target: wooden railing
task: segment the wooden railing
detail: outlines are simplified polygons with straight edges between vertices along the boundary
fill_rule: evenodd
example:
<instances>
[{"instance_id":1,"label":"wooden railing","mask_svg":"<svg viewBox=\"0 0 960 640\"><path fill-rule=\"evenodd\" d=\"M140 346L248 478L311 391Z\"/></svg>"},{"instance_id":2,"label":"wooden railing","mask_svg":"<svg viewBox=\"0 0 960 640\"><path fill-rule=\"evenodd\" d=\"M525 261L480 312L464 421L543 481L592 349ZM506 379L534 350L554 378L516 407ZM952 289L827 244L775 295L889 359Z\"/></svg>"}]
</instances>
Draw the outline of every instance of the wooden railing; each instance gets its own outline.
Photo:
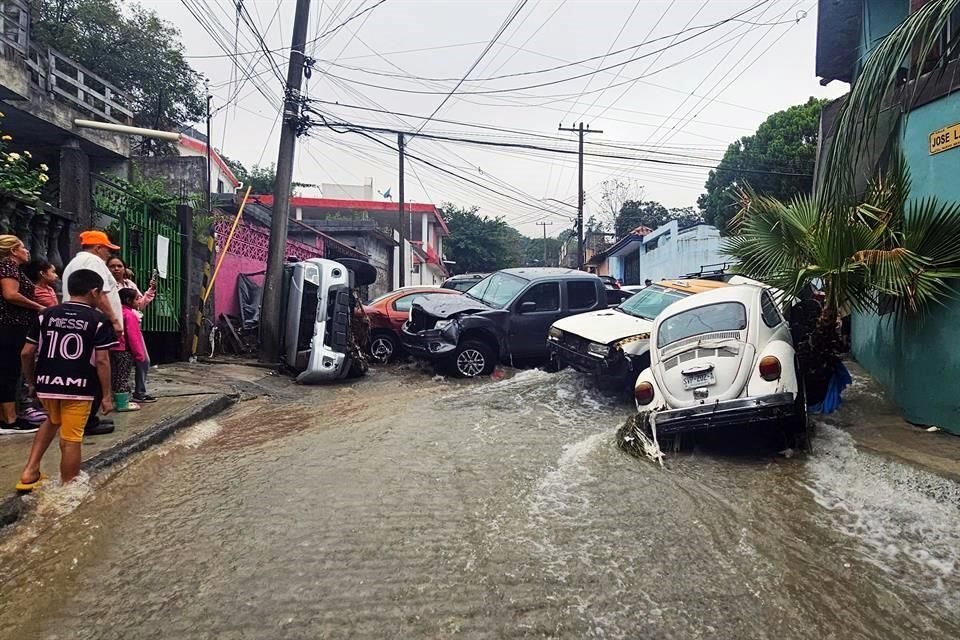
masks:
<instances>
[{"instance_id":1,"label":"wooden railing","mask_svg":"<svg viewBox=\"0 0 960 640\"><path fill-rule=\"evenodd\" d=\"M11 47L26 56L30 43L30 10L29 3L25 0L0 0L0 41Z\"/></svg>"},{"instance_id":2,"label":"wooden railing","mask_svg":"<svg viewBox=\"0 0 960 640\"><path fill-rule=\"evenodd\" d=\"M132 124L133 113L129 106L129 99L125 93L100 76L56 51L51 49L47 51L46 81L48 90L80 109L111 122L123 124Z\"/></svg>"},{"instance_id":3,"label":"wooden railing","mask_svg":"<svg viewBox=\"0 0 960 640\"><path fill-rule=\"evenodd\" d=\"M19 56L30 71L32 81L37 87L83 112L100 119L120 124L131 124L133 119L130 97L106 79L53 49L41 51L34 47L30 38L30 8L27 0L0 0L0 43L13 50L15 56Z\"/></svg>"},{"instance_id":4,"label":"wooden railing","mask_svg":"<svg viewBox=\"0 0 960 640\"><path fill-rule=\"evenodd\" d=\"M71 239L76 218L73 214L39 202L31 203L12 195L0 191L0 234L12 234L17 236L25 243L33 258L47 259L60 273L71 255Z\"/></svg>"}]
</instances>

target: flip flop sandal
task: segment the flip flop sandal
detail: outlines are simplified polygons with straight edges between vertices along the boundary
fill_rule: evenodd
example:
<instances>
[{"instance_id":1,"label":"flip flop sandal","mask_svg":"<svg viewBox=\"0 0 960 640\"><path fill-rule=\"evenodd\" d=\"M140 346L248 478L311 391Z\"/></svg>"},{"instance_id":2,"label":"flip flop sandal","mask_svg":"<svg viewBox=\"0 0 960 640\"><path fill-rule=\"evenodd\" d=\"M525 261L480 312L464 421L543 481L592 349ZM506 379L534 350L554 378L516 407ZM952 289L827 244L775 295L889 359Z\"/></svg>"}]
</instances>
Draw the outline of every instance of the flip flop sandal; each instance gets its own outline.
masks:
<instances>
[{"instance_id":1,"label":"flip flop sandal","mask_svg":"<svg viewBox=\"0 0 960 640\"><path fill-rule=\"evenodd\" d=\"M42 473L40 473L36 481L30 483L26 483L18 481L14 488L19 492L30 492L36 488L46 480L48 476Z\"/></svg>"},{"instance_id":2,"label":"flip flop sandal","mask_svg":"<svg viewBox=\"0 0 960 640\"><path fill-rule=\"evenodd\" d=\"M29 411L25 412L22 418L28 422L35 424L40 424L48 418L47 414L36 411Z\"/></svg>"},{"instance_id":3,"label":"flip flop sandal","mask_svg":"<svg viewBox=\"0 0 960 640\"><path fill-rule=\"evenodd\" d=\"M131 402L126 409L118 409L118 412L132 412L141 410L140 404L133 403Z\"/></svg>"}]
</instances>

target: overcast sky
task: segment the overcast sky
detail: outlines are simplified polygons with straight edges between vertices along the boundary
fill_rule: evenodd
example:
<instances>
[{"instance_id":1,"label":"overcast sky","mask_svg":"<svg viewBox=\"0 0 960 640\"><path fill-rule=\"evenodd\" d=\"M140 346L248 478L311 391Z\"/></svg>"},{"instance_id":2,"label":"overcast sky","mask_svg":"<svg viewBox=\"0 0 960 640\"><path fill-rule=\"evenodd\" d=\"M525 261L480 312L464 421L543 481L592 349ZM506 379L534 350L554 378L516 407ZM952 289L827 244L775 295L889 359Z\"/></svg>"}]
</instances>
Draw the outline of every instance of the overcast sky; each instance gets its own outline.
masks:
<instances>
[{"instance_id":1,"label":"overcast sky","mask_svg":"<svg viewBox=\"0 0 960 640\"><path fill-rule=\"evenodd\" d=\"M709 169L689 165L714 165L729 142L753 132L767 115L812 97L837 97L846 85L820 86L814 74L816 0L355 0L313 0L306 52L318 61L306 88L310 98L341 103L313 105L334 121L430 134L576 151L576 135L556 130L580 121L604 132L587 136L587 151L626 158L586 158L587 215L598 211L604 179L629 179L643 187L643 196L671 207L694 206ZM191 64L208 78L214 101L213 145L248 166L276 162L278 135L277 121L288 54L295 0L245 0L238 30L234 0L142 0L180 28ZM407 200L477 205L485 215L501 215L528 235L541 234L537 221L552 221L551 236L568 227L573 210L548 199L576 203L576 155L529 149L495 148L423 138L409 139L406 184ZM356 133L338 133L319 125L299 142L295 177L300 182L354 184L373 177L375 189L397 195L397 153ZM278 69L272 67L249 23L262 37ZM395 148L396 134L371 134ZM319 37L365 9L370 9L329 35ZM479 62L449 99L448 94L479 58ZM202 17L213 38L187 7ZM244 55L225 57L223 47Z\"/></svg>"}]
</instances>

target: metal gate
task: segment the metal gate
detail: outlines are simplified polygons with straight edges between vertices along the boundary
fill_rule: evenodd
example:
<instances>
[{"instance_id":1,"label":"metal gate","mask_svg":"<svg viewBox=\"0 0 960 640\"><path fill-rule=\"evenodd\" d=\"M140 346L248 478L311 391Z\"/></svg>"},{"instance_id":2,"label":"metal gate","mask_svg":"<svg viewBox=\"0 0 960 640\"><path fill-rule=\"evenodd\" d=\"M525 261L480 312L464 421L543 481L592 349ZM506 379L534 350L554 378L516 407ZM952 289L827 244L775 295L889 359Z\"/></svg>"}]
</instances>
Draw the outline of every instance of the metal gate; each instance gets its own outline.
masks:
<instances>
[{"instance_id":1,"label":"metal gate","mask_svg":"<svg viewBox=\"0 0 960 640\"><path fill-rule=\"evenodd\" d=\"M175 208L166 209L155 206L133 194L126 188L103 177L92 176L94 216L96 226L106 231L113 242L121 246L121 255L128 266L134 273L134 280L141 290L145 290L158 263L158 242L165 238L168 246L166 265L166 278L158 278L156 298L144 313L142 329L151 332L179 332L182 302L181 236Z\"/></svg>"}]
</instances>

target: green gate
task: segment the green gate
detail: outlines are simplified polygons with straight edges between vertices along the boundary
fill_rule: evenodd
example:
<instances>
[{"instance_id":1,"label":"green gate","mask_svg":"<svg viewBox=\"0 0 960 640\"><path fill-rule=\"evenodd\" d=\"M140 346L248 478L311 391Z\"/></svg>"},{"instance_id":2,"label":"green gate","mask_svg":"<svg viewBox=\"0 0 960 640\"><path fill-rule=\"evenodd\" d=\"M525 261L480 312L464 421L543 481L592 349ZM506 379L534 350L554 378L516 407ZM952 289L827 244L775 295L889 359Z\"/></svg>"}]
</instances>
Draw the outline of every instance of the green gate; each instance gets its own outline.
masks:
<instances>
[{"instance_id":1,"label":"green gate","mask_svg":"<svg viewBox=\"0 0 960 640\"><path fill-rule=\"evenodd\" d=\"M180 328L182 297L181 248L181 236L175 208L160 208L142 199L121 185L99 176L92 176L94 218L96 226L106 231L114 243L121 246L121 255L128 266L134 273L134 280L141 290L145 290L158 263L158 240L166 237L168 245L166 278L157 278L157 297L144 313L142 329L151 332L178 332Z\"/></svg>"}]
</instances>

